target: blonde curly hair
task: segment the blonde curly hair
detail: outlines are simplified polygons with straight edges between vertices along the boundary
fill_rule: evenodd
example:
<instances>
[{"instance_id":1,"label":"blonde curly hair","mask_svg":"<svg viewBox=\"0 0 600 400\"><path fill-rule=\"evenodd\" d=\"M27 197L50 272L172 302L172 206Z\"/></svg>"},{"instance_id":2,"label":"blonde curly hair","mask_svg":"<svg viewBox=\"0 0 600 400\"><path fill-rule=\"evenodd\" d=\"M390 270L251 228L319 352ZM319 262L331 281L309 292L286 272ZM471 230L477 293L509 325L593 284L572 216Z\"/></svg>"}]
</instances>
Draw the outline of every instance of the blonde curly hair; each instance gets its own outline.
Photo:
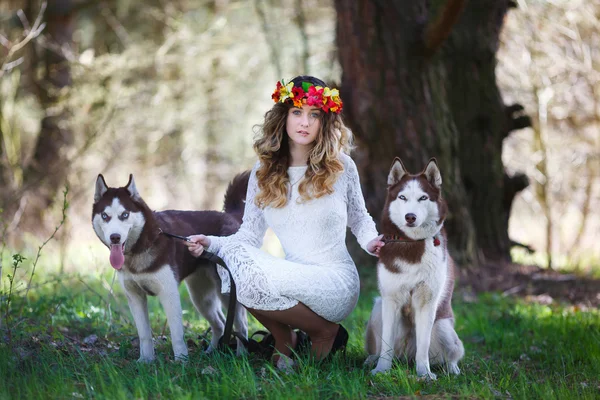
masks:
<instances>
[{"instance_id":1,"label":"blonde curly hair","mask_svg":"<svg viewBox=\"0 0 600 400\"><path fill-rule=\"evenodd\" d=\"M259 191L254 200L256 205L262 208L269 206L276 208L284 207L288 200L288 192L291 188L287 172L290 161L288 137L286 130L286 123L289 110L293 105L286 103L277 103L265 114L264 123L260 128L258 136L253 146L261 164L256 173ZM306 172L299 185L300 201L305 201L315 198L319 198L332 193L334 184L343 171L343 164L340 158L340 153L349 154L352 148L352 133L344 124L340 115L332 112L322 112L320 118L320 130L308 157ZM310 76L299 76L291 80L295 86L301 86L302 82L309 82L316 86L327 86L320 80Z\"/></svg>"}]
</instances>

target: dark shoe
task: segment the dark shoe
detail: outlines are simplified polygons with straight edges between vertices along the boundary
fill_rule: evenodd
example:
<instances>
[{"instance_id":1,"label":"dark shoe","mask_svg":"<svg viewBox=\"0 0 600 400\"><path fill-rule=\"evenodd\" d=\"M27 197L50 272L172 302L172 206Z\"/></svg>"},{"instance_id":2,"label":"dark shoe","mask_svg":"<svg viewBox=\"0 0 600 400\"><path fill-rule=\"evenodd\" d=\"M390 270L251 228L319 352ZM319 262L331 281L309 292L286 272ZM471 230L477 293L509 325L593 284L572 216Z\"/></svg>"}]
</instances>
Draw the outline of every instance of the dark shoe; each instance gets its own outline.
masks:
<instances>
[{"instance_id":1,"label":"dark shoe","mask_svg":"<svg viewBox=\"0 0 600 400\"><path fill-rule=\"evenodd\" d=\"M256 331L249 339L249 344L248 349L250 353L256 354L266 359L270 359L273 354L275 342L274 336L270 333L265 331ZM262 339L259 341L255 340L255 336L262 336Z\"/></svg>"},{"instance_id":2,"label":"dark shoe","mask_svg":"<svg viewBox=\"0 0 600 400\"><path fill-rule=\"evenodd\" d=\"M348 342L349 336L348 332L340 323L339 328L333 343L332 347L329 353L322 361L328 361L332 359L335 353L339 351L345 354L346 348Z\"/></svg>"},{"instance_id":3,"label":"dark shoe","mask_svg":"<svg viewBox=\"0 0 600 400\"><path fill-rule=\"evenodd\" d=\"M269 360L273 355L275 344L275 338L270 332L264 331L256 331L249 339L250 344L248 349L250 353L256 353ZM297 355L301 356L310 353L311 344L310 337L304 332L298 329L296 330L297 340L296 345L293 350ZM262 336L262 340L257 341L254 336Z\"/></svg>"},{"instance_id":4,"label":"dark shoe","mask_svg":"<svg viewBox=\"0 0 600 400\"><path fill-rule=\"evenodd\" d=\"M302 330L299 329L295 331L297 336L296 346L293 348L295 354L299 356L303 356L310 353L311 345L311 341L309 336Z\"/></svg>"}]
</instances>

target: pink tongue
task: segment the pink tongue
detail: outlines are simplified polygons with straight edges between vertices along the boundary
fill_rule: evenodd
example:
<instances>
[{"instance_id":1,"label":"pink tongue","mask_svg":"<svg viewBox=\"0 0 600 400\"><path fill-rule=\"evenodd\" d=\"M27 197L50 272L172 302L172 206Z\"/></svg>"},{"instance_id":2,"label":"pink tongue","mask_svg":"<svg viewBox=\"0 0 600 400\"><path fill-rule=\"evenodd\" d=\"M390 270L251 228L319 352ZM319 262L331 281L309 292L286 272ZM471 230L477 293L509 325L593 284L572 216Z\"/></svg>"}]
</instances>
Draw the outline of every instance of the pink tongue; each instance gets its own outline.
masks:
<instances>
[{"instance_id":1,"label":"pink tongue","mask_svg":"<svg viewBox=\"0 0 600 400\"><path fill-rule=\"evenodd\" d=\"M120 270L124 264L124 260L123 247L121 244L112 244L110 247L110 262L114 269Z\"/></svg>"}]
</instances>

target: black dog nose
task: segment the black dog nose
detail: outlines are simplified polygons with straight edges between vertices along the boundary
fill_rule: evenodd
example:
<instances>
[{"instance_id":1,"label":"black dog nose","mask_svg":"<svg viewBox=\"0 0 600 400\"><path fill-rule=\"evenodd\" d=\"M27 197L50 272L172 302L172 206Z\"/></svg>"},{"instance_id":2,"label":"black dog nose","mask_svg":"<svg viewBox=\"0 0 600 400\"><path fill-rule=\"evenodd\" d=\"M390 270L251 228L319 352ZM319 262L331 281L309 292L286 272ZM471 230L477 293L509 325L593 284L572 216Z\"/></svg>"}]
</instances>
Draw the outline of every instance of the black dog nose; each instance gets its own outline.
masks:
<instances>
[{"instance_id":1,"label":"black dog nose","mask_svg":"<svg viewBox=\"0 0 600 400\"><path fill-rule=\"evenodd\" d=\"M410 213L405 215L405 220L410 224L414 224L416 220L416 215L412 213Z\"/></svg>"},{"instance_id":2,"label":"black dog nose","mask_svg":"<svg viewBox=\"0 0 600 400\"><path fill-rule=\"evenodd\" d=\"M119 234L111 234L110 237L111 243L115 244L119 244L121 239L121 235Z\"/></svg>"}]
</instances>

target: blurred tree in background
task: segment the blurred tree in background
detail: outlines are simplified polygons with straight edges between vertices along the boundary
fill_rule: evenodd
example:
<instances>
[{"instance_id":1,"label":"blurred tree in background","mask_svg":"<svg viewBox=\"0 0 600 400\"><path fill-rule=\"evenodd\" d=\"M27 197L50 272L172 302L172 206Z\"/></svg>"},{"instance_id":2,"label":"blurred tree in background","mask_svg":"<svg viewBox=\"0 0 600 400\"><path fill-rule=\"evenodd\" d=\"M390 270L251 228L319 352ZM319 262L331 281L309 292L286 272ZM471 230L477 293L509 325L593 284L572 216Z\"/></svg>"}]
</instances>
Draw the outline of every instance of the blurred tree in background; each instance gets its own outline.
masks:
<instances>
[{"instance_id":1,"label":"blurred tree in background","mask_svg":"<svg viewBox=\"0 0 600 400\"><path fill-rule=\"evenodd\" d=\"M23 185L19 207L27 209L25 226L36 226L43 217L45 209L52 204L56 196L60 192L68 174L69 163L74 145L74 133L70 125L70 105L62 99L67 95L72 82L69 58L73 59L74 5L70 0L62 0L50 1L46 10L36 1L28 0L25 10L26 21L32 21L43 16L46 25L44 30L45 34L27 46L24 58L23 78L24 88L35 96L43 113L39 133L36 139L31 159L27 162L23 172Z\"/></svg>"},{"instance_id":2,"label":"blurred tree in background","mask_svg":"<svg viewBox=\"0 0 600 400\"><path fill-rule=\"evenodd\" d=\"M595 245L587 239L600 229L594 218L598 204L598 92L599 6L582 0L530 1L397 0L393 1L298 0L54 1L13 0L0 3L0 197L2 240L22 248L29 236L48 228L45 217L67 181L70 186L69 228L62 231L62 243L94 240L88 217L96 174L103 173L110 185L122 186L132 172L142 194L152 208L220 209L225 184L234 174L254 164L252 145L255 128L272 104L270 95L277 80L307 73L341 85L346 117L357 137L356 158L370 212L379 220L388 168L397 155L415 172L433 155L440 162L452 213L448 223L456 256L465 261L509 259L513 239L582 259ZM527 185L528 177L533 183L512 207L514 196ZM571 221L567 228L555 221L566 217Z\"/></svg>"},{"instance_id":3,"label":"blurred tree in background","mask_svg":"<svg viewBox=\"0 0 600 400\"><path fill-rule=\"evenodd\" d=\"M52 177L57 191L67 180L71 186L71 229L84 232L90 238L89 215L94 180L98 173L103 173L111 185L124 185L129 173L134 173L143 195L153 208L221 209L225 184L234 174L252 166L254 159L252 144L256 125L272 104L270 96L276 80L307 72L329 79L340 75L335 55L334 11L328 1L284 2L175 1L171 2L109 1L72 1L70 11L75 17L71 46L60 44L52 38L47 28L11 57L23 61L2 76L2 120L9 125L18 146L2 147L3 165L9 173L29 167L42 133L40 121L47 115L54 115L58 107L45 109L37 97L25 90L23 65L32 57L28 52L46 48L64 57L71 76L71 85L60 90L60 110L69 110L69 119L62 125L74 134L70 147L54 142L61 150L62 162L69 166L67 175ZM22 180L2 187L3 227L14 244L23 245L27 233L44 230L43 221L33 215L25 200L25 187L29 186L28 199L40 197L38 185L26 185ZM43 2L31 0L1 5L2 35L19 38L26 34L29 21L19 17L21 8L40 10ZM5 41L2 48L6 50L13 46L13 41ZM43 67L38 65L35 76L43 76ZM44 11L42 21L51 15Z\"/></svg>"},{"instance_id":4,"label":"blurred tree in background","mask_svg":"<svg viewBox=\"0 0 600 400\"><path fill-rule=\"evenodd\" d=\"M598 257L597 244L600 232L600 220L597 214L600 191L599 179L600 175L600 3L580 0L554 2L538 1L519 1L519 12L512 13L507 22L499 58L498 74L506 98L519 100L533 120L533 127L524 134L514 135L507 139L504 156L505 164L512 170L518 169L524 171L533 183L517 201L512 225L515 238L521 240L528 235L532 244L546 256L542 263L550 267L568 264L588 269L593 257ZM559 256L555 261L553 254Z\"/></svg>"},{"instance_id":5,"label":"blurred tree in background","mask_svg":"<svg viewBox=\"0 0 600 400\"><path fill-rule=\"evenodd\" d=\"M510 260L510 241L508 235L508 217L514 195L528 185L522 175L507 177L502 162L502 141L511 131L529 125L529 119L516 120L511 110L523 107L504 105L496 83L495 72L499 36L510 2L496 0L471 2L466 5L464 0L446 0L431 2L435 7L430 8L427 1L398 1L385 3L374 0L356 1L337 0L336 4L338 19L338 43L343 73L342 95L350 109L347 113L357 134L361 139L363 176L367 177L365 191L371 210L378 210L384 202L387 172L393 156L400 156L410 170L416 172L425 166L430 157L436 156L443 174L445 191L451 213L446 225L451 237L455 257L466 262L478 260L480 252L489 260Z\"/></svg>"}]
</instances>

